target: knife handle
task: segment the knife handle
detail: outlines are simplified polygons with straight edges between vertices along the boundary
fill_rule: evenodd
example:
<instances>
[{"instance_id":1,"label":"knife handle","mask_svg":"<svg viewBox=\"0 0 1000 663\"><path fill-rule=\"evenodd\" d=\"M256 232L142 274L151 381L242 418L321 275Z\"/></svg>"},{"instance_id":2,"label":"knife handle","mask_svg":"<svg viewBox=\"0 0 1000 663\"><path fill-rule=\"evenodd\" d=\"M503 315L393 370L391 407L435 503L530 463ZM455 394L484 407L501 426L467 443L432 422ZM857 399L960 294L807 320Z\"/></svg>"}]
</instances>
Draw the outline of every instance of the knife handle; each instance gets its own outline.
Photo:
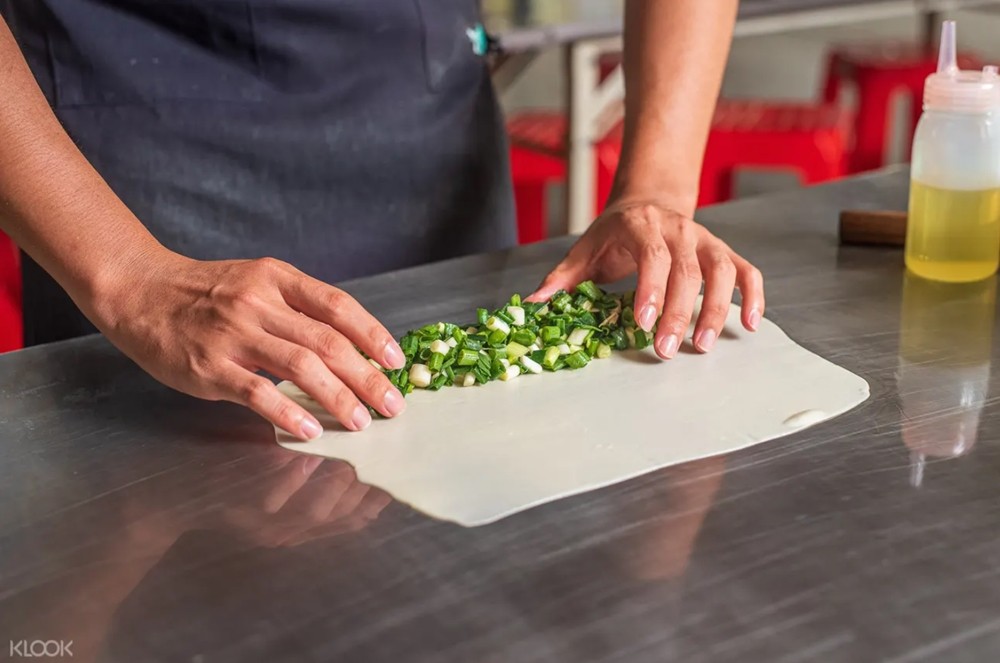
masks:
<instances>
[{"instance_id":1,"label":"knife handle","mask_svg":"<svg viewBox=\"0 0 1000 663\"><path fill-rule=\"evenodd\" d=\"M845 210L840 213L839 226L839 240L841 244L850 245L865 245L903 247L905 243L907 220L907 212L890 211Z\"/></svg>"}]
</instances>

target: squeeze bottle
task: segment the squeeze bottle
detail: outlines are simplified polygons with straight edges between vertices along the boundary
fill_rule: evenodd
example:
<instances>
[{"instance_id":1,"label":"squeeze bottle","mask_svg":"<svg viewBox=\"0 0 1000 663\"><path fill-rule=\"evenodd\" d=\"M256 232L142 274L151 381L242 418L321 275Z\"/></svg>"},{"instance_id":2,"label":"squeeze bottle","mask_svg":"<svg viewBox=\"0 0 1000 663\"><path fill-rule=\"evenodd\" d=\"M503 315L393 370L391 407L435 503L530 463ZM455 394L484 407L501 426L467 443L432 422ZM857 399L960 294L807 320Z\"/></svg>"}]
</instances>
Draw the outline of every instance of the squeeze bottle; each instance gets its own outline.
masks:
<instances>
[{"instance_id":1,"label":"squeeze bottle","mask_svg":"<svg viewBox=\"0 0 1000 663\"><path fill-rule=\"evenodd\" d=\"M942 29L938 70L926 79L922 115L917 125L913 143L909 208L905 255L907 268L923 278L946 282L971 282L987 278L995 273L1000 263L1000 77L996 66L987 66L981 71L959 71L956 59L956 33L954 21L946 21Z\"/></svg>"}]
</instances>

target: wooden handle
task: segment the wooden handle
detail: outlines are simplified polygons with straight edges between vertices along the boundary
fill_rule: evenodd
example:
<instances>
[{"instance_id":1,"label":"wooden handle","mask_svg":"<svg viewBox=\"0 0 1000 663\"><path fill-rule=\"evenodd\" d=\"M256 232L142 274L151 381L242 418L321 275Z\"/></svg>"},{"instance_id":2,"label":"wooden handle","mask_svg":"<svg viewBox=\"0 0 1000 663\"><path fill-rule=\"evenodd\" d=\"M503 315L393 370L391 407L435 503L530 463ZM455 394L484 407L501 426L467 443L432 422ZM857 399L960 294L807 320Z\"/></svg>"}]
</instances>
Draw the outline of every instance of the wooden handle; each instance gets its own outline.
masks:
<instances>
[{"instance_id":1,"label":"wooden handle","mask_svg":"<svg viewBox=\"0 0 1000 663\"><path fill-rule=\"evenodd\" d=\"M839 226L840 244L888 246L903 247L905 243L907 220L907 212L891 211L843 210L840 215Z\"/></svg>"}]
</instances>

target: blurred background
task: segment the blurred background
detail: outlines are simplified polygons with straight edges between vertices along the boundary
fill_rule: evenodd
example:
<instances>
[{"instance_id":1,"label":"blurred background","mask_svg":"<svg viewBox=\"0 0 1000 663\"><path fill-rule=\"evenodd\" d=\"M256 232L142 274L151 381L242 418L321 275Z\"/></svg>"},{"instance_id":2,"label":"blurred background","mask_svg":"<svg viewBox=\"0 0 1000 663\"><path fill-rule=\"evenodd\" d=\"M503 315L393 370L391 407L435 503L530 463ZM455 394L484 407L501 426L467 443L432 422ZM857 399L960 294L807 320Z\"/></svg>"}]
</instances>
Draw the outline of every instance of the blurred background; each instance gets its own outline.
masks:
<instances>
[{"instance_id":1,"label":"blurred background","mask_svg":"<svg viewBox=\"0 0 1000 663\"><path fill-rule=\"evenodd\" d=\"M936 58L936 44L941 20L957 20L960 50L977 57L976 65L1000 62L1000 2L904 2L879 0L741 0L741 16L722 88L722 100L751 100L765 104L787 101L819 106L833 56L839 50L859 47L868 52L859 59L881 74L891 89L882 166L909 161L912 95L907 93L906 71L892 71L894 51L919 71ZM609 0L485 0L484 7L491 29L500 33L515 32L522 26L555 26L578 25L590 30L609 24L621 11L622 3ZM567 92L566 41L563 46L541 49L519 77L502 91L502 103L509 117L542 108L565 113ZM803 179L794 165L757 167L749 163L734 169L733 197L755 195L801 186ZM566 200L563 181L553 180L546 187L546 232L553 235L566 231ZM849 79L837 104L851 113L850 122L856 121L859 86ZM848 153L844 171L849 175L874 166L852 167ZM850 153L855 139L853 125L846 134L846 150ZM915 47L928 49L926 53L901 53ZM748 161L753 161L753 154L744 154Z\"/></svg>"}]
</instances>

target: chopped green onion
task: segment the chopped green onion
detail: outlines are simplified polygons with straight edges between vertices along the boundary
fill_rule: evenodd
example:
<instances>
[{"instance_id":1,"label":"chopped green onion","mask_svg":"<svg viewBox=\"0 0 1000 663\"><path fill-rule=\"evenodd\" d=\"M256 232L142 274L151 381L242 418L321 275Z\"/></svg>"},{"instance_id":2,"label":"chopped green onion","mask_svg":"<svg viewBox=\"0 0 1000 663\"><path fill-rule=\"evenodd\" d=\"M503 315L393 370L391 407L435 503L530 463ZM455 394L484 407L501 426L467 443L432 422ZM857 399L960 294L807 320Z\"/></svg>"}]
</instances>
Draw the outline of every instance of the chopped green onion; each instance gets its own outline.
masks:
<instances>
[{"instance_id":1,"label":"chopped green onion","mask_svg":"<svg viewBox=\"0 0 1000 663\"><path fill-rule=\"evenodd\" d=\"M554 346L551 346L545 350L542 362L543 366L547 368L553 368L561 354L559 348Z\"/></svg>"},{"instance_id":2,"label":"chopped green onion","mask_svg":"<svg viewBox=\"0 0 1000 663\"><path fill-rule=\"evenodd\" d=\"M462 386L467 387L473 386L476 382L476 376L471 372L465 374L461 379Z\"/></svg>"},{"instance_id":3,"label":"chopped green onion","mask_svg":"<svg viewBox=\"0 0 1000 663\"><path fill-rule=\"evenodd\" d=\"M570 345L582 346L586 344L592 334L592 331L587 329L577 327L572 330L569 335L567 340Z\"/></svg>"},{"instance_id":4,"label":"chopped green onion","mask_svg":"<svg viewBox=\"0 0 1000 663\"><path fill-rule=\"evenodd\" d=\"M567 355L571 354L571 349L567 343L562 343L557 346L560 355Z\"/></svg>"},{"instance_id":5,"label":"chopped green onion","mask_svg":"<svg viewBox=\"0 0 1000 663\"><path fill-rule=\"evenodd\" d=\"M631 307L625 307L622 313L622 319L625 325L630 326L635 326L636 322L634 317L634 313Z\"/></svg>"},{"instance_id":6,"label":"chopped green onion","mask_svg":"<svg viewBox=\"0 0 1000 663\"><path fill-rule=\"evenodd\" d=\"M510 331L509 323L500 318L499 315L493 316L487 319L485 326L492 331L501 331L506 336Z\"/></svg>"},{"instance_id":7,"label":"chopped green onion","mask_svg":"<svg viewBox=\"0 0 1000 663\"><path fill-rule=\"evenodd\" d=\"M546 326L541 328L540 335L543 344L548 345L561 339L563 334L561 330L558 326Z\"/></svg>"},{"instance_id":8,"label":"chopped green onion","mask_svg":"<svg viewBox=\"0 0 1000 663\"><path fill-rule=\"evenodd\" d=\"M480 325L485 325L489 316L488 310L484 308L477 308L477 320Z\"/></svg>"},{"instance_id":9,"label":"chopped green onion","mask_svg":"<svg viewBox=\"0 0 1000 663\"><path fill-rule=\"evenodd\" d=\"M650 345L651 341L649 334L640 329L636 329L634 333L635 343L635 349L642 350L646 348Z\"/></svg>"},{"instance_id":10,"label":"chopped green onion","mask_svg":"<svg viewBox=\"0 0 1000 663\"><path fill-rule=\"evenodd\" d=\"M506 341L507 337L507 333L499 329L491 332L488 338L488 343L492 346L504 345Z\"/></svg>"},{"instance_id":11,"label":"chopped green onion","mask_svg":"<svg viewBox=\"0 0 1000 663\"><path fill-rule=\"evenodd\" d=\"M590 357L583 351L577 351L572 354L567 356L565 361L568 366L573 369L578 369L587 365L590 361Z\"/></svg>"},{"instance_id":12,"label":"chopped green onion","mask_svg":"<svg viewBox=\"0 0 1000 663\"><path fill-rule=\"evenodd\" d=\"M515 365L509 365L500 376L500 380L504 381L508 381L513 379L519 376L521 371L519 366Z\"/></svg>"},{"instance_id":13,"label":"chopped green onion","mask_svg":"<svg viewBox=\"0 0 1000 663\"><path fill-rule=\"evenodd\" d=\"M433 353L427 363L427 367L430 371L434 372L438 371L442 368L444 360L444 355L437 353Z\"/></svg>"},{"instance_id":14,"label":"chopped green onion","mask_svg":"<svg viewBox=\"0 0 1000 663\"><path fill-rule=\"evenodd\" d=\"M521 356L519 361L524 368L531 373L538 374L542 372L542 366L538 363L534 361L531 357L525 355Z\"/></svg>"},{"instance_id":15,"label":"chopped green onion","mask_svg":"<svg viewBox=\"0 0 1000 663\"><path fill-rule=\"evenodd\" d=\"M514 324L514 320L513 316L509 314L506 310L499 310L495 312L494 316L508 325Z\"/></svg>"},{"instance_id":16,"label":"chopped green onion","mask_svg":"<svg viewBox=\"0 0 1000 663\"><path fill-rule=\"evenodd\" d=\"M447 355L450 351L450 346L445 342L440 340L436 340L432 342L430 348L431 352L436 354L443 355Z\"/></svg>"},{"instance_id":17,"label":"chopped green onion","mask_svg":"<svg viewBox=\"0 0 1000 663\"><path fill-rule=\"evenodd\" d=\"M466 347L459 351L457 359L457 364L460 366L474 366L479 361L479 354L476 350Z\"/></svg>"},{"instance_id":18,"label":"chopped green onion","mask_svg":"<svg viewBox=\"0 0 1000 663\"><path fill-rule=\"evenodd\" d=\"M487 343L487 338L478 334L467 336L464 342L464 347L476 351L481 350L484 344Z\"/></svg>"},{"instance_id":19,"label":"chopped green onion","mask_svg":"<svg viewBox=\"0 0 1000 663\"><path fill-rule=\"evenodd\" d=\"M603 291L595 285L593 281L588 280L580 283L576 286L575 290L577 293L585 296L592 301L596 301L604 296Z\"/></svg>"},{"instance_id":20,"label":"chopped green onion","mask_svg":"<svg viewBox=\"0 0 1000 663\"><path fill-rule=\"evenodd\" d=\"M516 342L511 342L506 346L507 358L511 361L515 361L529 352L528 347Z\"/></svg>"},{"instance_id":21,"label":"chopped green onion","mask_svg":"<svg viewBox=\"0 0 1000 663\"><path fill-rule=\"evenodd\" d=\"M572 297L567 292L560 290L550 299L550 306L557 311L563 312L570 308L572 303Z\"/></svg>"},{"instance_id":22,"label":"chopped green onion","mask_svg":"<svg viewBox=\"0 0 1000 663\"><path fill-rule=\"evenodd\" d=\"M610 357L612 352L612 347L605 343L599 343L595 356L599 359L604 359Z\"/></svg>"},{"instance_id":23,"label":"chopped green onion","mask_svg":"<svg viewBox=\"0 0 1000 663\"><path fill-rule=\"evenodd\" d=\"M409 383L416 387L425 388L429 386L432 378L430 369L426 365L420 364L413 364L410 369L409 374Z\"/></svg>"},{"instance_id":24,"label":"chopped green onion","mask_svg":"<svg viewBox=\"0 0 1000 663\"><path fill-rule=\"evenodd\" d=\"M518 343L522 345L529 346L535 342L535 334L529 330L525 329L516 329L511 335L511 341Z\"/></svg>"},{"instance_id":25,"label":"chopped green onion","mask_svg":"<svg viewBox=\"0 0 1000 663\"><path fill-rule=\"evenodd\" d=\"M506 313L511 317L513 326L523 326L525 323L525 310L519 306L507 306Z\"/></svg>"},{"instance_id":26,"label":"chopped green onion","mask_svg":"<svg viewBox=\"0 0 1000 663\"><path fill-rule=\"evenodd\" d=\"M510 306L521 306L522 302L522 297L518 294L513 294L510 299Z\"/></svg>"}]
</instances>

